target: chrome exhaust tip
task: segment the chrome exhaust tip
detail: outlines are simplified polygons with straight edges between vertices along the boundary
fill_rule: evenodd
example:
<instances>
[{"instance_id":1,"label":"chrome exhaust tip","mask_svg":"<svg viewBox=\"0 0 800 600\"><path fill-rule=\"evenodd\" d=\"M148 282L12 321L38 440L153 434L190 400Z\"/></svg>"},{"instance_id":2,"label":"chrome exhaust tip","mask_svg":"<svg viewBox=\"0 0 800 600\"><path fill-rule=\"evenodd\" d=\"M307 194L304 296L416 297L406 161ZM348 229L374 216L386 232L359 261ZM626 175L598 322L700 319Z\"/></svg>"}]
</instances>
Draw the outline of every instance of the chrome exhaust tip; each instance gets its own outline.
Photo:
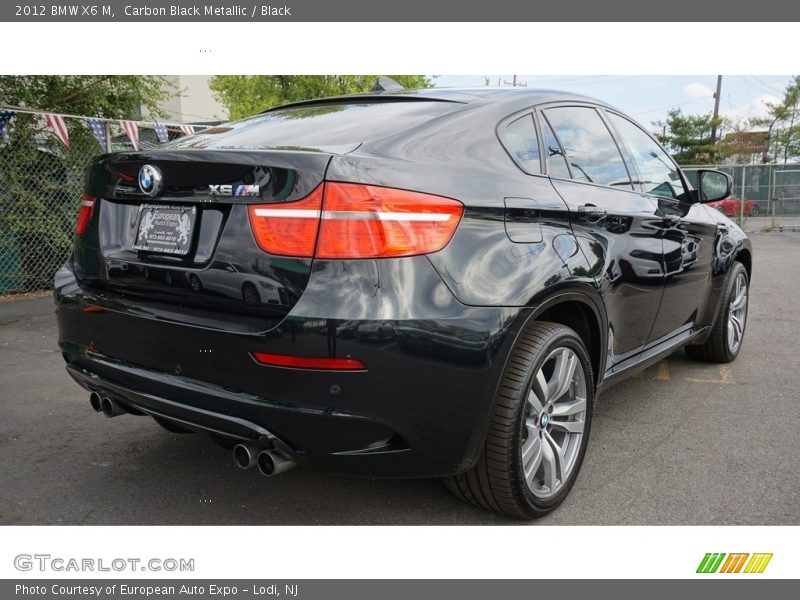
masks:
<instances>
[{"instance_id":1,"label":"chrome exhaust tip","mask_svg":"<svg viewBox=\"0 0 800 600\"><path fill-rule=\"evenodd\" d=\"M275 451L271 450L263 450L258 454L257 461L259 472L263 475L269 477L285 472L296 466L294 461Z\"/></svg>"},{"instance_id":2,"label":"chrome exhaust tip","mask_svg":"<svg viewBox=\"0 0 800 600\"><path fill-rule=\"evenodd\" d=\"M89 397L90 404L92 408L95 412L102 412L102 400L100 395L96 392L92 392Z\"/></svg>"},{"instance_id":3,"label":"chrome exhaust tip","mask_svg":"<svg viewBox=\"0 0 800 600\"><path fill-rule=\"evenodd\" d=\"M104 415L108 418L118 416L126 412L117 402L108 396L104 396L101 400L101 409Z\"/></svg>"},{"instance_id":4,"label":"chrome exhaust tip","mask_svg":"<svg viewBox=\"0 0 800 600\"><path fill-rule=\"evenodd\" d=\"M255 466L257 462L258 450L255 446L251 446L247 444L237 444L233 450L234 461L239 468L244 470L249 469Z\"/></svg>"}]
</instances>

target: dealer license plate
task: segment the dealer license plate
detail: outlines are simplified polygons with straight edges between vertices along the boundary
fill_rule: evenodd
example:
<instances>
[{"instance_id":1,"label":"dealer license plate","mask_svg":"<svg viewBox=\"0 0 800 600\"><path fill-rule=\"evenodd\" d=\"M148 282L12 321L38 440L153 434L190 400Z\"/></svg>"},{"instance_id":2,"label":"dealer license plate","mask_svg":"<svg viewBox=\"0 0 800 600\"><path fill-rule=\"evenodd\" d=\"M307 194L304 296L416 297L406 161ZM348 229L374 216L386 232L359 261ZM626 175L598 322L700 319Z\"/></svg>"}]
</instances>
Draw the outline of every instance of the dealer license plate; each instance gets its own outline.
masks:
<instances>
[{"instance_id":1,"label":"dealer license plate","mask_svg":"<svg viewBox=\"0 0 800 600\"><path fill-rule=\"evenodd\" d=\"M140 206L139 211L138 229L133 249L143 251L176 255L186 255L190 250L196 218L196 206L172 206L144 204Z\"/></svg>"}]
</instances>

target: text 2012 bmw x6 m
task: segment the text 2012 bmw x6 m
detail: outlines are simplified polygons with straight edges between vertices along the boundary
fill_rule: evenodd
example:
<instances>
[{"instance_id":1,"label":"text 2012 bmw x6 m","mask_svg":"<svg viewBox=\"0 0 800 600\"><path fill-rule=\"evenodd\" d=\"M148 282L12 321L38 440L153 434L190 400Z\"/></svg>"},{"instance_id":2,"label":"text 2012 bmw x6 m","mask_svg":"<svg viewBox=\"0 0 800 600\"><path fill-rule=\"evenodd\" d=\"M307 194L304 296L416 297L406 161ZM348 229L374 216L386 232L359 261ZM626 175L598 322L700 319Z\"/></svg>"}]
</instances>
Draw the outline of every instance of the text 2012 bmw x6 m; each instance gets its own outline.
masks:
<instances>
[{"instance_id":1,"label":"text 2012 bmw x6 m","mask_svg":"<svg viewBox=\"0 0 800 600\"><path fill-rule=\"evenodd\" d=\"M602 102L554 91L482 89L385 92L300 102L210 129L152 150L103 155L91 165L77 221L73 254L54 280L60 344L69 374L90 393L91 407L107 415L150 415L169 431L204 431L233 450L236 464L272 475L299 464L343 474L396 477L442 477L461 499L519 518L537 517L557 507L573 486L586 450L597 393L681 347L700 361L727 362L738 356L745 331L753 249L740 227L705 204L727 196L731 182L723 172L699 171L695 189L657 141L630 118Z\"/></svg>"}]
</instances>

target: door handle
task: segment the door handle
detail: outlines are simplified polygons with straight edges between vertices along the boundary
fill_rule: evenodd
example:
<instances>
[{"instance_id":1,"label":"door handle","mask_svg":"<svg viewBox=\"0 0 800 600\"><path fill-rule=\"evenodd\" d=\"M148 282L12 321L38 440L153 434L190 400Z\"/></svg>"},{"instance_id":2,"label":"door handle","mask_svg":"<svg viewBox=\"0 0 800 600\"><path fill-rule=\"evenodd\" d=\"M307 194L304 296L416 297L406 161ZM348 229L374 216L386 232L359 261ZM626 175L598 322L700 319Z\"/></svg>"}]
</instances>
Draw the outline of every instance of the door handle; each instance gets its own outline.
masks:
<instances>
[{"instance_id":1,"label":"door handle","mask_svg":"<svg viewBox=\"0 0 800 600\"><path fill-rule=\"evenodd\" d=\"M603 209L592 204L585 204L577 207L577 211L579 216L587 218L594 220L601 220L607 216L607 211Z\"/></svg>"}]
</instances>

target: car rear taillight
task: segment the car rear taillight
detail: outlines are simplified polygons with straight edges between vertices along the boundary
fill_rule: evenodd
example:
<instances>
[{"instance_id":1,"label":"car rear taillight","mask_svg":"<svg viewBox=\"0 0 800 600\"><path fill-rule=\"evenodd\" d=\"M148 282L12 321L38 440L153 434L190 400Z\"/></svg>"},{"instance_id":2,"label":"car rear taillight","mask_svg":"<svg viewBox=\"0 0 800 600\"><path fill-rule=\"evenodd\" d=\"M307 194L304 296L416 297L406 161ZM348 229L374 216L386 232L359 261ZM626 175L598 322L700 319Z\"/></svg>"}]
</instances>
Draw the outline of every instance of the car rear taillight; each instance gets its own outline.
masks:
<instances>
[{"instance_id":1,"label":"car rear taillight","mask_svg":"<svg viewBox=\"0 0 800 600\"><path fill-rule=\"evenodd\" d=\"M256 205L249 207L250 219L256 241L265 252L280 255L334 259L360 259L408 256L432 253L441 249L450 241L463 213L463 205L456 200L417 192L364 184L329 182L318 186L308 197L295 202L283 204Z\"/></svg>"},{"instance_id":2,"label":"car rear taillight","mask_svg":"<svg viewBox=\"0 0 800 600\"><path fill-rule=\"evenodd\" d=\"M78 236L83 234L91 219L96 201L96 199L85 194L83 194L80 201L79 210L76 223L75 232Z\"/></svg>"},{"instance_id":3,"label":"car rear taillight","mask_svg":"<svg viewBox=\"0 0 800 600\"><path fill-rule=\"evenodd\" d=\"M250 205L249 212L251 225L255 239L261 249L269 254L298 257L312 257L318 233L324 185L320 184L306 197L298 201L282 204Z\"/></svg>"},{"instance_id":4,"label":"car rear taillight","mask_svg":"<svg viewBox=\"0 0 800 600\"><path fill-rule=\"evenodd\" d=\"M460 202L447 198L404 190L369 185L335 182L326 184L320 235L315 257L336 259L393 257L417 255L435 252L443 248L450 240L461 218L463 206Z\"/></svg>"}]
</instances>

